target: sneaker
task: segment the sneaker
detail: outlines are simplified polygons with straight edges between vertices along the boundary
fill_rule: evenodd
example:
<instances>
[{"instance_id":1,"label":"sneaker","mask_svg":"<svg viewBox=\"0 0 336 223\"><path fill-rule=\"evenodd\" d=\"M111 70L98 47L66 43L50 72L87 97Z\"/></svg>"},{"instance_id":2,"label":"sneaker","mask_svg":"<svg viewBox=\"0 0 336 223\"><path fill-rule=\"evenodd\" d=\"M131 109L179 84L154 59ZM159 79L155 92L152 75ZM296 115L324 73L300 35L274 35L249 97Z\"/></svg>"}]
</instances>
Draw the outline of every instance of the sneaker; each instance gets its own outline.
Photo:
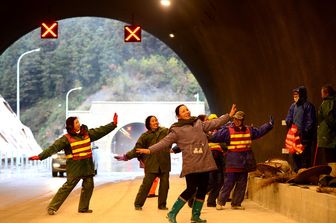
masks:
<instances>
[{"instance_id":1,"label":"sneaker","mask_svg":"<svg viewBox=\"0 0 336 223\"><path fill-rule=\"evenodd\" d=\"M216 210L224 210L224 206L219 204L216 205Z\"/></svg>"},{"instance_id":2,"label":"sneaker","mask_svg":"<svg viewBox=\"0 0 336 223\"><path fill-rule=\"evenodd\" d=\"M86 210L80 210L77 212L82 213L92 213L94 211L90 209Z\"/></svg>"},{"instance_id":3,"label":"sneaker","mask_svg":"<svg viewBox=\"0 0 336 223\"><path fill-rule=\"evenodd\" d=\"M51 215L55 215L56 211L51 209L48 209L48 214Z\"/></svg>"},{"instance_id":4,"label":"sneaker","mask_svg":"<svg viewBox=\"0 0 336 223\"><path fill-rule=\"evenodd\" d=\"M246 209L242 206L232 206L231 209L236 210L244 210Z\"/></svg>"},{"instance_id":5,"label":"sneaker","mask_svg":"<svg viewBox=\"0 0 336 223\"><path fill-rule=\"evenodd\" d=\"M142 209L142 207L140 206L135 206L135 210L141 211Z\"/></svg>"}]
</instances>

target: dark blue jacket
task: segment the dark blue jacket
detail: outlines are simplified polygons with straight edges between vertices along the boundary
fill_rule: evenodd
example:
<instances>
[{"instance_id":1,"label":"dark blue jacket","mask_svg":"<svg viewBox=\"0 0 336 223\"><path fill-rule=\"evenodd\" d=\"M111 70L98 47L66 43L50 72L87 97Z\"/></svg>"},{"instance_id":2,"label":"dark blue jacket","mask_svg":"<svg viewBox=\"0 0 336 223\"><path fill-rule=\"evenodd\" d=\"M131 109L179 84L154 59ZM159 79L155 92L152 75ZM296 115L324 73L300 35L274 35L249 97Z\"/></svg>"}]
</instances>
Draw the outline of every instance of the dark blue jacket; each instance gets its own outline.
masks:
<instances>
[{"instance_id":1,"label":"dark blue jacket","mask_svg":"<svg viewBox=\"0 0 336 223\"><path fill-rule=\"evenodd\" d=\"M299 100L297 103L293 103L290 107L286 118L286 123L288 128L290 128L293 123L298 126L300 136L302 141L311 140L316 139L317 124L316 111L314 105L308 101L307 100L307 93L306 88L302 86L298 88L293 90L294 91L299 93Z\"/></svg>"},{"instance_id":2,"label":"dark blue jacket","mask_svg":"<svg viewBox=\"0 0 336 223\"><path fill-rule=\"evenodd\" d=\"M251 171L255 170L255 161L252 150L248 151L240 152L233 152L228 150L226 159L226 163L225 167L227 172L231 172L231 170L235 169L234 171L240 172L245 171ZM251 136L251 140L255 140L261 137L271 130L273 126L269 123L266 123L259 128L245 126L240 130L232 124L224 126L215 133L214 134L211 139L212 142L224 142L228 145L230 145L230 134L229 127L234 127L236 131L245 132L246 128L249 128Z\"/></svg>"}]
</instances>

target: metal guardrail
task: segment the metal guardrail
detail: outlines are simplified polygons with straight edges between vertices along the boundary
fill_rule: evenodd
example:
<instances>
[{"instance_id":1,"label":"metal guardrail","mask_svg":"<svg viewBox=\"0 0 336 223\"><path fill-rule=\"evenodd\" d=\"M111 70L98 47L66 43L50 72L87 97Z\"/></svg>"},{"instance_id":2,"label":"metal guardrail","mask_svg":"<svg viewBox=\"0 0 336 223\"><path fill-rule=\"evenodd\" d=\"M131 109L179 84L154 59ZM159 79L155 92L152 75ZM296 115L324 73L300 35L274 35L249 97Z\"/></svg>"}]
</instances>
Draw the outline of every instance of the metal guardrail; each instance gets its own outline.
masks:
<instances>
[{"instance_id":1,"label":"metal guardrail","mask_svg":"<svg viewBox=\"0 0 336 223\"><path fill-rule=\"evenodd\" d=\"M0 149L1 159L0 164L0 168L2 171L7 170L17 170L24 169L32 167L39 169L51 169L51 159L50 157L42 161L36 160L32 161L28 160L28 156L25 154L20 154L19 152L13 151L8 152L8 151L5 152Z\"/></svg>"}]
</instances>

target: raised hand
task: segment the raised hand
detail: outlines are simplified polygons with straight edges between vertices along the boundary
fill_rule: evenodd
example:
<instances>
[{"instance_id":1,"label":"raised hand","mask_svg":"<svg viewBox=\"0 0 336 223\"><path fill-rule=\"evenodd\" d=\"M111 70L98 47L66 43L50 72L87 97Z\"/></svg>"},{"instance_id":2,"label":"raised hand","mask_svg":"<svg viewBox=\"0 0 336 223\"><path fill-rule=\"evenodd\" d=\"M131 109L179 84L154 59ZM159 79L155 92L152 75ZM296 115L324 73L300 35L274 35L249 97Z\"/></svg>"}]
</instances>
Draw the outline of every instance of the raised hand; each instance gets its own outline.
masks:
<instances>
[{"instance_id":1,"label":"raised hand","mask_svg":"<svg viewBox=\"0 0 336 223\"><path fill-rule=\"evenodd\" d=\"M233 104L231 108L231 110L229 114L230 117L234 117L232 116L236 113L237 107L236 109L236 104Z\"/></svg>"},{"instance_id":2,"label":"raised hand","mask_svg":"<svg viewBox=\"0 0 336 223\"><path fill-rule=\"evenodd\" d=\"M114 113L113 122L116 126L118 122L118 117L117 113Z\"/></svg>"}]
</instances>

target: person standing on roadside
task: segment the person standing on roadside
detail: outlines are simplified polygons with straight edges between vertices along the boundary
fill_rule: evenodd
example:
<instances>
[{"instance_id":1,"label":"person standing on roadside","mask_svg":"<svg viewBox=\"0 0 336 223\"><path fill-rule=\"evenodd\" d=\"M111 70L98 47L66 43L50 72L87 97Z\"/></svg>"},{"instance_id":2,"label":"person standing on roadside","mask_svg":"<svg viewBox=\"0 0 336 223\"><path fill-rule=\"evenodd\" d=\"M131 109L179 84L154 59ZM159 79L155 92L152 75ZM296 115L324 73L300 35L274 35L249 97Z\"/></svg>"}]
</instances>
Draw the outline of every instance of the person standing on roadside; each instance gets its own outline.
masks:
<instances>
[{"instance_id":1,"label":"person standing on roadside","mask_svg":"<svg viewBox=\"0 0 336 223\"><path fill-rule=\"evenodd\" d=\"M135 210L141 210L147 198L152 185L154 181L157 177L160 179L160 183L158 197L158 209L163 210L169 210L166 206L166 202L169 188L169 175L171 168L171 161L170 156L171 144L166 146L164 149L157 153L148 155L136 153L137 148L147 148L155 144L165 137L168 133L168 129L160 126L157 118L153 115L146 117L145 124L147 131L140 136L135 145L133 149L123 155L115 156L116 159L120 161L126 161L134 158L138 158L144 165L144 170L145 174L141 185L137 194L134 202Z\"/></svg>"},{"instance_id":2,"label":"person standing on roadside","mask_svg":"<svg viewBox=\"0 0 336 223\"><path fill-rule=\"evenodd\" d=\"M231 208L235 210L245 210L241 205L244 199L247 183L248 172L256 170L256 163L252 149L252 140L258 139L267 133L273 128L274 120L271 115L269 122L264 124L259 128L251 127L244 125L245 113L242 111L237 111L233 116L233 122L230 124L220 129L211 137L210 141L215 142L225 142L228 150L226 156L225 169L224 184L220 191L216 208L218 210L223 210L233 188L234 188L231 204Z\"/></svg>"},{"instance_id":3,"label":"person standing on roadside","mask_svg":"<svg viewBox=\"0 0 336 223\"><path fill-rule=\"evenodd\" d=\"M322 103L321 104L318 113L318 118L317 141L318 145L317 160L317 164L323 165L327 165L329 163L336 163L336 98L335 91L331 85L327 85L322 87L321 92Z\"/></svg>"},{"instance_id":4,"label":"person standing on roadside","mask_svg":"<svg viewBox=\"0 0 336 223\"><path fill-rule=\"evenodd\" d=\"M222 187L224 183L224 175L225 159L224 154L226 154L227 150L226 144L224 143L219 143L209 142L209 147L212 153L214 159L216 163L218 169L210 172L209 179L208 188L208 192L207 207L216 207L216 201L219 195L220 190ZM213 119L218 118L216 114L211 114L208 116L208 120L212 120ZM209 132L210 136L211 135L218 131L218 129Z\"/></svg>"},{"instance_id":5,"label":"person standing on roadside","mask_svg":"<svg viewBox=\"0 0 336 223\"><path fill-rule=\"evenodd\" d=\"M286 119L286 124L288 129L296 128L299 139L302 145L301 151L292 154L293 162L293 169L296 173L300 168L310 168L313 164L313 155L316 148L317 121L315 106L310 102L308 101L307 90L304 86L301 86L292 90L294 103L292 103L289 109Z\"/></svg>"},{"instance_id":6,"label":"person standing on roadside","mask_svg":"<svg viewBox=\"0 0 336 223\"><path fill-rule=\"evenodd\" d=\"M206 194L209 177L209 172L217 169L216 165L208 145L207 133L211 130L215 129L229 121L236 111L236 105L233 105L229 114L223 115L216 119L206 121L202 121L196 117L192 117L188 107L183 104L176 107L175 111L178 121L171 126L168 135L159 142L147 148L138 148L137 152L141 154L154 154L164 149L176 142L182 153L182 161L183 159L181 177L186 177L186 184L187 188L181 193L169 212L168 212L167 217L170 223L176 223L176 217L178 213L189 199L196 193L192 208L192 213L191 222L204 223L207 221L200 218L201 212Z\"/></svg>"},{"instance_id":7,"label":"person standing on roadside","mask_svg":"<svg viewBox=\"0 0 336 223\"><path fill-rule=\"evenodd\" d=\"M90 200L93 192L94 185L93 176L95 175L93 159L92 158L92 153L91 142L98 140L112 131L117 127L118 116L115 112L112 123L96 128L90 129L85 125L81 125L77 117L69 117L66 121L66 127L67 133L58 139L50 146L38 155L29 157L29 160L43 160L60 151L64 150L66 157L66 164L67 180L57 192L48 206L47 210L49 215L54 215L80 180L82 180L82 187L78 209L78 213L91 213L93 212L89 207Z\"/></svg>"}]
</instances>

